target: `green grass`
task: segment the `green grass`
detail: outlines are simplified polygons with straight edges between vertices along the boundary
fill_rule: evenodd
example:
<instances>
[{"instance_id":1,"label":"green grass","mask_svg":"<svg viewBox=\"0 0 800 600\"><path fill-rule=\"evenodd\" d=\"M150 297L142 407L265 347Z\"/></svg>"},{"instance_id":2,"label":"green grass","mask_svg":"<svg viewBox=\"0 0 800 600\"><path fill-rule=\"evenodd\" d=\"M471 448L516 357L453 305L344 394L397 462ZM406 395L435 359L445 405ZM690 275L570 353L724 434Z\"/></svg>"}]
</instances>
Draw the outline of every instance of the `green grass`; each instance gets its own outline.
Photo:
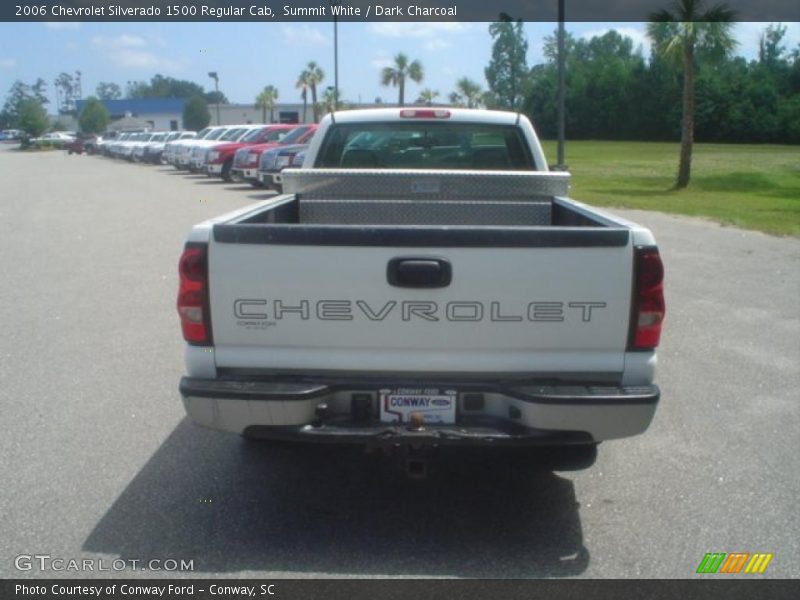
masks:
<instances>
[{"instance_id":1,"label":"green grass","mask_svg":"<svg viewBox=\"0 0 800 600\"><path fill-rule=\"evenodd\" d=\"M723 224L758 230L771 234L800 236L800 146L696 144L694 148L691 183L687 189L677 191L672 188L677 170L679 144L673 143L568 141L566 145L566 161L573 176L570 196L577 200L600 206L635 208L711 218ZM547 140L543 145L550 163L555 163L556 142Z\"/></svg>"}]
</instances>

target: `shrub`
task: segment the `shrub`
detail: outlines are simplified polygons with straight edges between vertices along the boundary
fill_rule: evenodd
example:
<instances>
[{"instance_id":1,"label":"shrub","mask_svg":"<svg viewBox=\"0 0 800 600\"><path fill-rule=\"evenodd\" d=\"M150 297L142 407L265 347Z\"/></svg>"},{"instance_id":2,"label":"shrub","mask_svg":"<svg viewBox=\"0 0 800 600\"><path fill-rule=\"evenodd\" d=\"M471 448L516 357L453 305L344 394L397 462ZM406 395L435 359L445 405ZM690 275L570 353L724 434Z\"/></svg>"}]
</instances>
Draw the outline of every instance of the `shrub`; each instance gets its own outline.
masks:
<instances>
[{"instance_id":1,"label":"shrub","mask_svg":"<svg viewBox=\"0 0 800 600\"><path fill-rule=\"evenodd\" d=\"M201 96L194 96L187 101L184 107L183 114L183 122L184 128L198 131L206 127L210 121L211 117L206 101Z\"/></svg>"},{"instance_id":2,"label":"shrub","mask_svg":"<svg viewBox=\"0 0 800 600\"><path fill-rule=\"evenodd\" d=\"M39 101L33 98L29 98L24 100L20 103L17 123L19 129L21 129L27 134L32 137L38 137L47 130L49 123L45 109Z\"/></svg>"},{"instance_id":3,"label":"shrub","mask_svg":"<svg viewBox=\"0 0 800 600\"><path fill-rule=\"evenodd\" d=\"M96 97L89 97L79 116L79 123L81 131L88 134L99 134L105 131L109 123L110 119L108 112L103 104Z\"/></svg>"}]
</instances>

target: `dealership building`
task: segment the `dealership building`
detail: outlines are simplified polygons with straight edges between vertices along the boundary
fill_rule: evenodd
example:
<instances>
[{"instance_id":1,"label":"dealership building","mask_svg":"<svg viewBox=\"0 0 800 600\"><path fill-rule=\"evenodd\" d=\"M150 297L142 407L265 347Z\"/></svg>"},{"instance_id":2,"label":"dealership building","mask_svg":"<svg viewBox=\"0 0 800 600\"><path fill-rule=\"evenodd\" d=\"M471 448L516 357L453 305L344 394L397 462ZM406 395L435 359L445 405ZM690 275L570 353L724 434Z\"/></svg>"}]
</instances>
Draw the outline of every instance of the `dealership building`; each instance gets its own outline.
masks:
<instances>
[{"instance_id":1,"label":"dealership building","mask_svg":"<svg viewBox=\"0 0 800 600\"><path fill-rule=\"evenodd\" d=\"M185 129L183 122L183 109L187 99L173 98L141 98L137 99L100 100L112 118L108 128L112 131L172 130ZM264 114L261 108L257 108L252 104L219 104L219 122L217 118L217 105L211 103L208 107L211 117L210 125L222 125L258 123L264 122ZM294 104L277 104L272 112L266 110L266 122L292 123L313 122L313 111L309 102L306 108L305 117L302 103ZM69 130L78 130L78 123L75 117L61 115L56 118ZM85 104L86 100L77 100L75 112L79 115Z\"/></svg>"}]
</instances>

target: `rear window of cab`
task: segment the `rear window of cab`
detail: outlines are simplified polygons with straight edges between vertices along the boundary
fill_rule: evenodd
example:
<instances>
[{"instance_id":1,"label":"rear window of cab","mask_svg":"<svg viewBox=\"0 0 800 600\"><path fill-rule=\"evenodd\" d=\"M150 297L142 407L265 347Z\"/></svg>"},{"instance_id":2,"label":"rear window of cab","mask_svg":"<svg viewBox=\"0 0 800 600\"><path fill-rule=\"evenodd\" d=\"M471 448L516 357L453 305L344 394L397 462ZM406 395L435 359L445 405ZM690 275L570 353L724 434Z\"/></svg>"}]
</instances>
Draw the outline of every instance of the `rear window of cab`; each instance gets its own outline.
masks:
<instances>
[{"instance_id":1,"label":"rear window of cab","mask_svg":"<svg viewBox=\"0 0 800 600\"><path fill-rule=\"evenodd\" d=\"M531 153L520 129L514 126L485 124L426 122L407 122L335 124L329 129L320 149L316 167L323 168L445 169L482 170L534 170L535 166Z\"/></svg>"}]
</instances>

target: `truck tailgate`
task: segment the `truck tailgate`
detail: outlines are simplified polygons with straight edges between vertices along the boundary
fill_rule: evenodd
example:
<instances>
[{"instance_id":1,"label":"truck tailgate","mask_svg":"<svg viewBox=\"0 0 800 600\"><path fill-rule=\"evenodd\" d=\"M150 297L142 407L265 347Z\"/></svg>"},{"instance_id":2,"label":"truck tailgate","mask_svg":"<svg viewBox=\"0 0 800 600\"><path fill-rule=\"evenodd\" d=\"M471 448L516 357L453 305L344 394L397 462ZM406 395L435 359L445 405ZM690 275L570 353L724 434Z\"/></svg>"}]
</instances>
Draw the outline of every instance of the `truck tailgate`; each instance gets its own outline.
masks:
<instances>
[{"instance_id":1,"label":"truck tailgate","mask_svg":"<svg viewBox=\"0 0 800 600\"><path fill-rule=\"evenodd\" d=\"M268 370L459 373L515 373L546 374L573 373L577 364L583 373L622 373L630 315L633 255L628 231L597 228L545 228L529 233L530 244L517 242L481 247L458 243L457 228L439 228L437 242L427 246L376 242L359 245L345 239L323 245L287 241L269 232L271 225L262 226L260 234L247 237L223 235L226 225L217 225L209 245L209 266L211 319L216 366ZM399 287L390 283L393 259L450 266L450 284L433 287Z\"/></svg>"}]
</instances>

